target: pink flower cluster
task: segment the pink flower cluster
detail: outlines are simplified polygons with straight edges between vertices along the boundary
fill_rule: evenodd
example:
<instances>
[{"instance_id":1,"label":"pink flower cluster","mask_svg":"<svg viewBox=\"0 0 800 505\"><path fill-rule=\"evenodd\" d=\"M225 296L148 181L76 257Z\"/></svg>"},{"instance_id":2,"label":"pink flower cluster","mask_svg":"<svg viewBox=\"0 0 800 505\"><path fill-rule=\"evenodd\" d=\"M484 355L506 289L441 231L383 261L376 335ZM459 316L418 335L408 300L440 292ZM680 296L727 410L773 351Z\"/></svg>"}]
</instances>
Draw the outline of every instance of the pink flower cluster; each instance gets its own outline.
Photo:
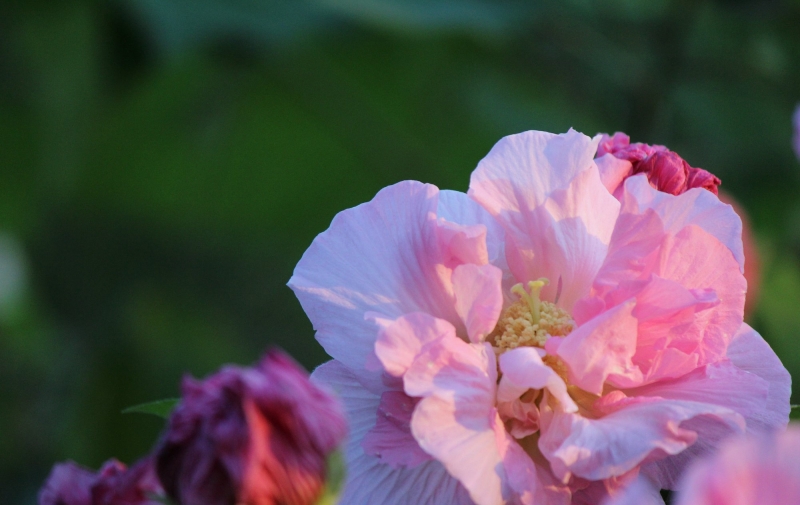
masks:
<instances>
[{"instance_id":1,"label":"pink flower cluster","mask_svg":"<svg viewBox=\"0 0 800 505\"><path fill-rule=\"evenodd\" d=\"M115 460L108 461L97 474L70 462L56 465L39 494L39 505L154 505L163 502L164 494L177 505L312 505L318 498L325 482L327 457L341 443L346 431L344 417L333 397L309 381L307 374L285 354L272 350L254 368L242 368L229 366L202 381L186 377L183 386L183 397L170 419L168 428L154 453L129 469Z\"/></svg>"},{"instance_id":2,"label":"pink flower cluster","mask_svg":"<svg viewBox=\"0 0 800 505\"><path fill-rule=\"evenodd\" d=\"M372 201L340 213L304 254L289 282L314 325L318 341L334 359L316 370L311 379L336 389L345 405L351 432L346 448L348 477L341 499L342 504L597 504L633 483L655 500L661 488L673 489L688 462L714 449L722 438L734 434L771 432L788 424L790 377L768 344L742 320L746 286L739 216L715 196L719 179L687 164L665 148L632 144L622 135L591 138L571 130L562 135L531 131L501 139L472 173L468 195L416 182L403 182L381 190Z\"/></svg>"}]
</instances>

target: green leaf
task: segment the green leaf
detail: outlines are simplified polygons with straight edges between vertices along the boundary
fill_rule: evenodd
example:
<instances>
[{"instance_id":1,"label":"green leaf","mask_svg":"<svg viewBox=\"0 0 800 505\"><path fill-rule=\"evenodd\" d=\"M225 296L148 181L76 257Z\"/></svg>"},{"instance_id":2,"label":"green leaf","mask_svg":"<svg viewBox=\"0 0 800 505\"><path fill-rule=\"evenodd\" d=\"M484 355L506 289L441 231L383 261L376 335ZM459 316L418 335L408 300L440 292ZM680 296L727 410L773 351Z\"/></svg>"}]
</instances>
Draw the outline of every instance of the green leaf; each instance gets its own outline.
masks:
<instances>
[{"instance_id":1,"label":"green leaf","mask_svg":"<svg viewBox=\"0 0 800 505\"><path fill-rule=\"evenodd\" d=\"M180 399L175 398L173 399L165 399L141 404L130 407L123 410L122 413L142 413L155 415L167 419L179 401Z\"/></svg>"}]
</instances>

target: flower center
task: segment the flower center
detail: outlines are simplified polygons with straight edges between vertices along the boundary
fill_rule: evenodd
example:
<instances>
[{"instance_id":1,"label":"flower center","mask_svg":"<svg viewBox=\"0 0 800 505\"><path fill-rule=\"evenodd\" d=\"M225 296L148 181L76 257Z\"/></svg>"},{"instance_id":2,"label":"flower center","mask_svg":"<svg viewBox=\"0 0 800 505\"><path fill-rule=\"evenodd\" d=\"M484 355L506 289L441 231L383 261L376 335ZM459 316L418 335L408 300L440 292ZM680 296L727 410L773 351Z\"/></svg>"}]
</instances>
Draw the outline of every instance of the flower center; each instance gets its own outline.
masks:
<instances>
[{"instance_id":1,"label":"flower center","mask_svg":"<svg viewBox=\"0 0 800 505\"><path fill-rule=\"evenodd\" d=\"M501 315L495 328L487 339L493 346L498 354L522 346L543 347L547 339L553 336L565 336L573 330L575 325L569 313L550 302L540 300L541 289L550 282L545 278L541 278L535 281L528 282L528 291L521 283L514 286L510 290L520 298L506 308Z\"/></svg>"}]
</instances>

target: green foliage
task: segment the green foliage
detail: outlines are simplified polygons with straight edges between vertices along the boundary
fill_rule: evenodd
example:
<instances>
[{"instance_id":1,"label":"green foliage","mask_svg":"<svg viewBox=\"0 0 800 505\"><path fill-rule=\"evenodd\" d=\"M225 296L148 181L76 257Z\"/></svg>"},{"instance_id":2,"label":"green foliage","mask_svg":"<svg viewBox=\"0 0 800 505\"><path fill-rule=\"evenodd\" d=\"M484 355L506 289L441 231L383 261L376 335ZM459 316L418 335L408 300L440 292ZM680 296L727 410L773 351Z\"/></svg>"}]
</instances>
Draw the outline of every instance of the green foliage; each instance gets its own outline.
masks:
<instances>
[{"instance_id":1,"label":"green foliage","mask_svg":"<svg viewBox=\"0 0 800 505\"><path fill-rule=\"evenodd\" d=\"M141 404L129 407L123 410L122 413L141 413L154 415L167 420L176 406L181 399L165 399Z\"/></svg>"}]
</instances>

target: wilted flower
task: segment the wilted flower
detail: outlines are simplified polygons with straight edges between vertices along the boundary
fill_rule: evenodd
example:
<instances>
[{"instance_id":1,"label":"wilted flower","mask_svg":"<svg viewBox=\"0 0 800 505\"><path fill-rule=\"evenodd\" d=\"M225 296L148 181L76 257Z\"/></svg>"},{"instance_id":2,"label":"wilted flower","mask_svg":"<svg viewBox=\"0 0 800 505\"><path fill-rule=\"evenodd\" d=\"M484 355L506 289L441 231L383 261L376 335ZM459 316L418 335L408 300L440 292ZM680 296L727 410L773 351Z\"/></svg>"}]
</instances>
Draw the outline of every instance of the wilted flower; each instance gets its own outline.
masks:
<instances>
[{"instance_id":1,"label":"wilted flower","mask_svg":"<svg viewBox=\"0 0 800 505\"><path fill-rule=\"evenodd\" d=\"M720 181L717 177L705 170L692 167L676 153L663 146L638 143L631 144L628 136L621 132L617 132L612 136L602 133L597 152L597 162L603 182L609 190L616 195L621 194L623 180L632 175L645 174L654 189L674 195L678 195L694 188L702 188L717 194Z\"/></svg>"},{"instance_id":2,"label":"wilted flower","mask_svg":"<svg viewBox=\"0 0 800 505\"><path fill-rule=\"evenodd\" d=\"M795 505L800 503L800 428L794 426L782 433L775 433L768 436L732 439L723 444L716 455L696 462L686 473L680 484L677 501L677 505Z\"/></svg>"},{"instance_id":3,"label":"wilted flower","mask_svg":"<svg viewBox=\"0 0 800 505\"><path fill-rule=\"evenodd\" d=\"M155 497L163 494L161 487L153 471L151 459L146 458L128 468L122 463L114 459L107 461L97 473L71 462L56 464L39 494L39 505L158 505Z\"/></svg>"},{"instance_id":4,"label":"wilted flower","mask_svg":"<svg viewBox=\"0 0 800 505\"><path fill-rule=\"evenodd\" d=\"M343 415L334 399L309 381L306 373L283 353L272 351L254 368L227 366L203 381L185 377L183 384L183 397L170 419L169 426L156 454L157 473L168 495L180 505L304 505L314 503L325 483L327 457L340 443L346 431Z\"/></svg>"},{"instance_id":5,"label":"wilted flower","mask_svg":"<svg viewBox=\"0 0 800 505\"><path fill-rule=\"evenodd\" d=\"M408 181L381 190L372 201L341 213L307 250L289 282L316 328L318 340L334 359L314 371L313 379L336 388L345 403L351 429L346 451L348 474L342 504L415 503L542 504L595 503L642 474L653 489L671 488L688 459L712 448L723 434L774 429L788 422L790 377L764 339L741 321L746 287L742 271L741 220L711 192L693 188L676 196L655 190L645 175L623 174L616 199L606 187L594 159L599 141L573 131L560 135L532 131L502 139L472 173L469 195Z\"/></svg>"}]
</instances>

